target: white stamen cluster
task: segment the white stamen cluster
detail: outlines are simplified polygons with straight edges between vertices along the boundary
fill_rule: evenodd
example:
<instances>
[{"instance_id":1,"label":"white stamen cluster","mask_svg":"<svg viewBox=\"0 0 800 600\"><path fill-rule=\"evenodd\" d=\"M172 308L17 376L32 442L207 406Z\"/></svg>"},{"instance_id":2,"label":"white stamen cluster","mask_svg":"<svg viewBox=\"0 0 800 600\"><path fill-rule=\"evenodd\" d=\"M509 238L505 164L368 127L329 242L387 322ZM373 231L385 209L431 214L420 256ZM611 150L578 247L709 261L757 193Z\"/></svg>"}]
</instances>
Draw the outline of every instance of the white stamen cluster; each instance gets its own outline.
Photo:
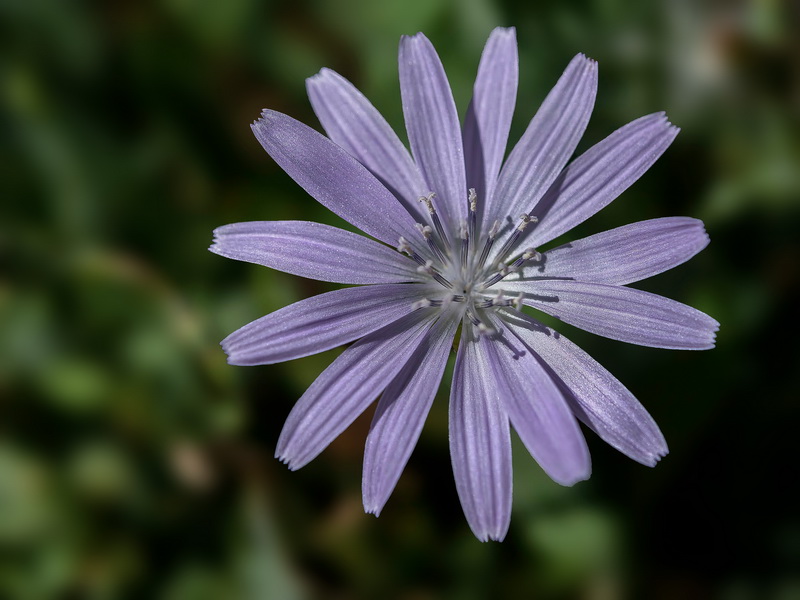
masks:
<instances>
[{"instance_id":1,"label":"white stamen cluster","mask_svg":"<svg viewBox=\"0 0 800 600\"><path fill-rule=\"evenodd\" d=\"M526 262L540 260L542 255L534 248L527 248L514 262L506 262L526 228L539 222L535 216L523 214L509 237L491 262L487 262L495 241L502 228L500 221L495 221L483 237L480 233L477 220L478 197L474 189L470 189L468 197L468 218L460 222L456 232L457 239L451 240L445 232L434 203L435 196L432 192L420 197L419 201L425 205L430 219L430 224L416 223L434 258L425 260L404 237L400 237L397 250L409 256L418 263L418 272L429 277L441 286L441 294L433 294L412 304L412 310L437 308L442 311L455 310L475 326L479 333L488 334L493 332L486 317L487 311L502 308L520 310L525 295L519 294L515 299L507 298L501 289L490 289L511 273L518 271Z\"/></svg>"}]
</instances>

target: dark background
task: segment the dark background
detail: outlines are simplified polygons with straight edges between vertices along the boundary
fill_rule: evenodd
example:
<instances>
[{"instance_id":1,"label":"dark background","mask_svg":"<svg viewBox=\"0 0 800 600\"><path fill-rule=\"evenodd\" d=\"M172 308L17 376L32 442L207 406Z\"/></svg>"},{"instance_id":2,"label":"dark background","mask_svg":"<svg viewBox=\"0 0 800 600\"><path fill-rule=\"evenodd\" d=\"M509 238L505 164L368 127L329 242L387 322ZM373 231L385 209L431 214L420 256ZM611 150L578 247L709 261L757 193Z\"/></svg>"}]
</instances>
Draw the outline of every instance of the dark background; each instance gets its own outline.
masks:
<instances>
[{"instance_id":1,"label":"dark background","mask_svg":"<svg viewBox=\"0 0 800 600\"><path fill-rule=\"evenodd\" d=\"M253 0L78 1L6 0L0 2L0 174L2 181L0 308L0 596L11 598L373 598L800 599L800 521L797 488L798 357L796 328L800 263L800 54L798 4L776 0L722 2L391 0L260 2ZM283 421L295 400L337 352L278 366L229 367L217 341L252 319L330 286L227 260L206 252L214 226L245 220L305 219L335 222L264 154L247 126L267 106L319 127L305 96L304 79L326 65L349 77L402 132L396 58L399 35L424 30L441 55L463 115L483 44L494 25L516 26L520 47L520 88L511 141L515 140L572 55L580 51L600 61L597 107L579 151L640 115L664 109L683 132L657 165L610 207L578 229L573 238L644 218L686 214L704 219L713 243L695 260L640 286L698 307L722 323L716 350L699 353L643 349L562 328L636 393L661 425L672 452L653 470L634 463L588 434L595 476L571 489L551 483L515 439L515 496L511 530L504 544L476 542L461 513L449 468L445 385L398 487L379 520L363 514L360 501L361 456L371 410L310 465L293 474L271 457Z\"/></svg>"}]
</instances>

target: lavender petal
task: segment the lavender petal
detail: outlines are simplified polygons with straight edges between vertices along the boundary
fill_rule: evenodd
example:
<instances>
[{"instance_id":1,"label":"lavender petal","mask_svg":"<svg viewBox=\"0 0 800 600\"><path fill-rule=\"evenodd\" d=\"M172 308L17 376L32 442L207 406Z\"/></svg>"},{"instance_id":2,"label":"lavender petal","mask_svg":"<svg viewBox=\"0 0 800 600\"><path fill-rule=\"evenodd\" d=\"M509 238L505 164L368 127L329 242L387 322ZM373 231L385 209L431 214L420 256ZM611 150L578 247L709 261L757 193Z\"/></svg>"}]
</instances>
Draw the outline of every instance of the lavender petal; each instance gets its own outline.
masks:
<instances>
[{"instance_id":1,"label":"lavender petal","mask_svg":"<svg viewBox=\"0 0 800 600\"><path fill-rule=\"evenodd\" d=\"M459 320L441 318L431 329L412 357L385 390L380 400L366 441L362 485L365 512L379 515L395 486L417 442L425 420L440 384Z\"/></svg>"},{"instance_id":2,"label":"lavender petal","mask_svg":"<svg viewBox=\"0 0 800 600\"><path fill-rule=\"evenodd\" d=\"M559 484L569 486L589 478L591 471L591 461L584 437L561 391L548 373L520 340L496 319L494 325L503 339L486 338L485 342L477 345L480 357L491 366L500 397L513 427L532 456L547 474Z\"/></svg>"},{"instance_id":3,"label":"lavender petal","mask_svg":"<svg viewBox=\"0 0 800 600\"><path fill-rule=\"evenodd\" d=\"M510 521L512 482L511 448L509 422L498 395L498 389L491 369L479 353L478 346L486 341L473 338L463 332L456 360L451 391L449 416L451 457L458 495L467 520L475 536L481 541L494 540L501 541L506 535Z\"/></svg>"},{"instance_id":4,"label":"lavender petal","mask_svg":"<svg viewBox=\"0 0 800 600\"><path fill-rule=\"evenodd\" d=\"M531 212L541 220L528 237L531 245L539 246L580 224L606 206L637 180L666 150L679 132L678 128L671 125L663 112L642 117L622 127L588 150L567 167Z\"/></svg>"},{"instance_id":5,"label":"lavender petal","mask_svg":"<svg viewBox=\"0 0 800 600\"><path fill-rule=\"evenodd\" d=\"M648 466L654 466L668 451L666 442L657 424L631 392L610 373L586 353L566 338L524 314L508 316L506 321L518 337L543 360L564 388L566 398L574 414L610 445L634 460Z\"/></svg>"},{"instance_id":6,"label":"lavender petal","mask_svg":"<svg viewBox=\"0 0 800 600\"><path fill-rule=\"evenodd\" d=\"M587 282L622 285L642 280L668 270L685 262L703 249L710 242L701 220L684 217L668 217L638 222L607 231L560 246L544 253L542 260L532 262L519 273L511 275L508 280L521 280L544 277L565 277Z\"/></svg>"},{"instance_id":7,"label":"lavender petal","mask_svg":"<svg viewBox=\"0 0 800 600\"><path fill-rule=\"evenodd\" d=\"M418 169L404 145L380 113L352 83L334 71L324 67L319 73L306 80L308 94L313 108L328 136L365 166L388 188L393 191L403 205L417 221L424 222L417 197L428 190Z\"/></svg>"},{"instance_id":8,"label":"lavender petal","mask_svg":"<svg viewBox=\"0 0 800 600\"><path fill-rule=\"evenodd\" d=\"M292 470L298 469L310 462L355 420L397 375L422 341L432 322L431 316L423 311L417 311L363 338L342 353L311 385L297 402L287 418L277 444L276 456Z\"/></svg>"},{"instance_id":9,"label":"lavender petal","mask_svg":"<svg viewBox=\"0 0 800 600\"><path fill-rule=\"evenodd\" d=\"M476 189L478 198L478 214L487 214L486 206L491 205L497 178L504 156L516 99L518 80L518 55L515 28L494 28L483 51L474 87L473 97L464 123L463 134L467 182L468 187Z\"/></svg>"},{"instance_id":10,"label":"lavender petal","mask_svg":"<svg viewBox=\"0 0 800 600\"><path fill-rule=\"evenodd\" d=\"M440 60L432 44L421 32L413 36L403 36L400 43L399 60L400 87L406 126L413 156L429 189L420 191L420 195L431 191L437 193L436 208L441 214L444 225L454 232L459 223L466 218L468 206L462 140L458 116L449 83Z\"/></svg>"},{"instance_id":11,"label":"lavender petal","mask_svg":"<svg viewBox=\"0 0 800 600\"><path fill-rule=\"evenodd\" d=\"M267 315L248 324L226 337L221 343L230 364L245 365L271 364L318 353L345 344L379 329L411 312L413 303L424 295L425 286L414 284L380 284L372 286L341 289L302 300Z\"/></svg>"},{"instance_id":12,"label":"lavender petal","mask_svg":"<svg viewBox=\"0 0 800 600\"><path fill-rule=\"evenodd\" d=\"M486 222L490 223L497 219L506 224L509 219L511 224L499 238L507 237L517 224L520 214L529 212L558 176L573 153L585 129L593 109L597 86L597 63L580 54L574 57L555 86L547 96L523 135L512 151L501 172L491 209Z\"/></svg>"},{"instance_id":13,"label":"lavender petal","mask_svg":"<svg viewBox=\"0 0 800 600\"><path fill-rule=\"evenodd\" d=\"M281 271L317 280L338 283L353 284L396 283L421 280L416 263L392 249L362 236L337 228L313 222L295 221L233 223L214 230L214 244L210 247L210 251L225 257L266 266Z\"/></svg>"},{"instance_id":14,"label":"lavender petal","mask_svg":"<svg viewBox=\"0 0 800 600\"><path fill-rule=\"evenodd\" d=\"M286 115L270 110L263 110L261 118L250 127L263 147L283 170L314 198L335 213L366 233L390 245L396 245L400 237L415 238L420 246L424 246L424 241L414 227L414 220L390 191L385 188L365 167L332 141L305 125Z\"/></svg>"},{"instance_id":15,"label":"lavender petal","mask_svg":"<svg viewBox=\"0 0 800 600\"><path fill-rule=\"evenodd\" d=\"M709 316L689 306L658 295L625 287L565 280L543 280L523 282L509 282L504 289L525 294L524 303L587 331L613 339L644 346L674 349L704 350L713 347L719 324Z\"/></svg>"}]
</instances>

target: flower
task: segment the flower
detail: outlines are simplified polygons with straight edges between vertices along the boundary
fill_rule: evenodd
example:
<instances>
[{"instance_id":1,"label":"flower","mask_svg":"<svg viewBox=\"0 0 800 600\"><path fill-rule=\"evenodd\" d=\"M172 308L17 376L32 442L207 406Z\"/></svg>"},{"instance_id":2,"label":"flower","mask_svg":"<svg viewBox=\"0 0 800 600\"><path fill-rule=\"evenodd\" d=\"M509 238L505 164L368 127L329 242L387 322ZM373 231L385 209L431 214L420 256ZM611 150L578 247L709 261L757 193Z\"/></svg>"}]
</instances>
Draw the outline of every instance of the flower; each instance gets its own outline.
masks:
<instances>
[{"instance_id":1,"label":"flower","mask_svg":"<svg viewBox=\"0 0 800 600\"><path fill-rule=\"evenodd\" d=\"M292 304L240 328L221 343L232 365L271 364L317 353L354 341L312 384L290 412L278 442L276 456L295 470L309 463L380 395L366 443L363 476L364 510L379 515L413 450L442 378L455 336L461 327L449 405L450 449L457 492L470 527L479 540L503 540L510 522L512 479L510 425L545 472L561 485L571 485L590 476L590 458L578 420L632 459L651 467L668 452L664 438L648 412L618 380L570 341L521 310L523 304L605 337L646 346L680 349L713 348L718 323L704 314L676 301L625 286L682 264L709 243L701 221L683 216L637 222L541 252L542 246L597 213L639 178L668 147L679 131L661 113L644 116L617 130L566 166L591 116L597 85L597 63L579 54L570 63L503 164L517 88L518 62L514 28L493 31L483 52L468 113L462 130L444 69L430 41L422 34L401 38L399 60L401 95L412 155L369 101L348 80L325 68L307 81L309 98L329 138L281 113L265 110L251 128L266 151L303 189L325 206L378 241L326 225L299 221L237 223L216 229L213 253L322 281L365 285L336 290Z\"/></svg>"}]
</instances>

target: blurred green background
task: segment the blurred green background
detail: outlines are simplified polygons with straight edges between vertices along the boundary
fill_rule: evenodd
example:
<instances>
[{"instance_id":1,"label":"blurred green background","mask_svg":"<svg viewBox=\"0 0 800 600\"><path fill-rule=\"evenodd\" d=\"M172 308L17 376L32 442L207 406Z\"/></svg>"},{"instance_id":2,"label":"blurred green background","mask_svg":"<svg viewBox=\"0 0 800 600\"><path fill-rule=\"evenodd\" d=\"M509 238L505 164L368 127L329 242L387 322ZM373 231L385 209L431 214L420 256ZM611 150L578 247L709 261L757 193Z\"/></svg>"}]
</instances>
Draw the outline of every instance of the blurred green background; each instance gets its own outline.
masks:
<instances>
[{"instance_id":1,"label":"blurred green background","mask_svg":"<svg viewBox=\"0 0 800 600\"><path fill-rule=\"evenodd\" d=\"M796 327L800 270L800 9L793 1L479 0L114 1L4 0L0 3L0 171L3 189L0 246L0 598L294 599L651 598L800 599L797 423L800 416ZM304 79L326 65L349 77L402 132L396 57L399 35L423 30L439 49L463 115L484 40L496 25L516 25L521 55L520 91L511 139L518 138L539 103L574 53L583 52L600 62L598 105L579 151L638 116L663 109L684 130L659 163L608 209L578 229L573 238L644 218L686 214L704 219L713 243L693 261L640 286L699 307L722 322L717 349L699 354L638 348L562 328L637 394L662 427L672 452L653 470L634 464L589 433L595 476L571 489L552 484L515 440L515 506L510 533L503 544L479 544L472 536L459 508L450 470L444 387L409 465L380 520L363 514L360 501L361 456L371 410L307 468L292 474L272 458L279 431L294 401L337 352L278 365L248 368L228 366L217 341L248 321L330 286L219 258L206 251L214 227L235 221L293 219L338 222L306 196L264 153L247 126L267 106L319 127L305 96Z\"/></svg>"}]
</instances>

